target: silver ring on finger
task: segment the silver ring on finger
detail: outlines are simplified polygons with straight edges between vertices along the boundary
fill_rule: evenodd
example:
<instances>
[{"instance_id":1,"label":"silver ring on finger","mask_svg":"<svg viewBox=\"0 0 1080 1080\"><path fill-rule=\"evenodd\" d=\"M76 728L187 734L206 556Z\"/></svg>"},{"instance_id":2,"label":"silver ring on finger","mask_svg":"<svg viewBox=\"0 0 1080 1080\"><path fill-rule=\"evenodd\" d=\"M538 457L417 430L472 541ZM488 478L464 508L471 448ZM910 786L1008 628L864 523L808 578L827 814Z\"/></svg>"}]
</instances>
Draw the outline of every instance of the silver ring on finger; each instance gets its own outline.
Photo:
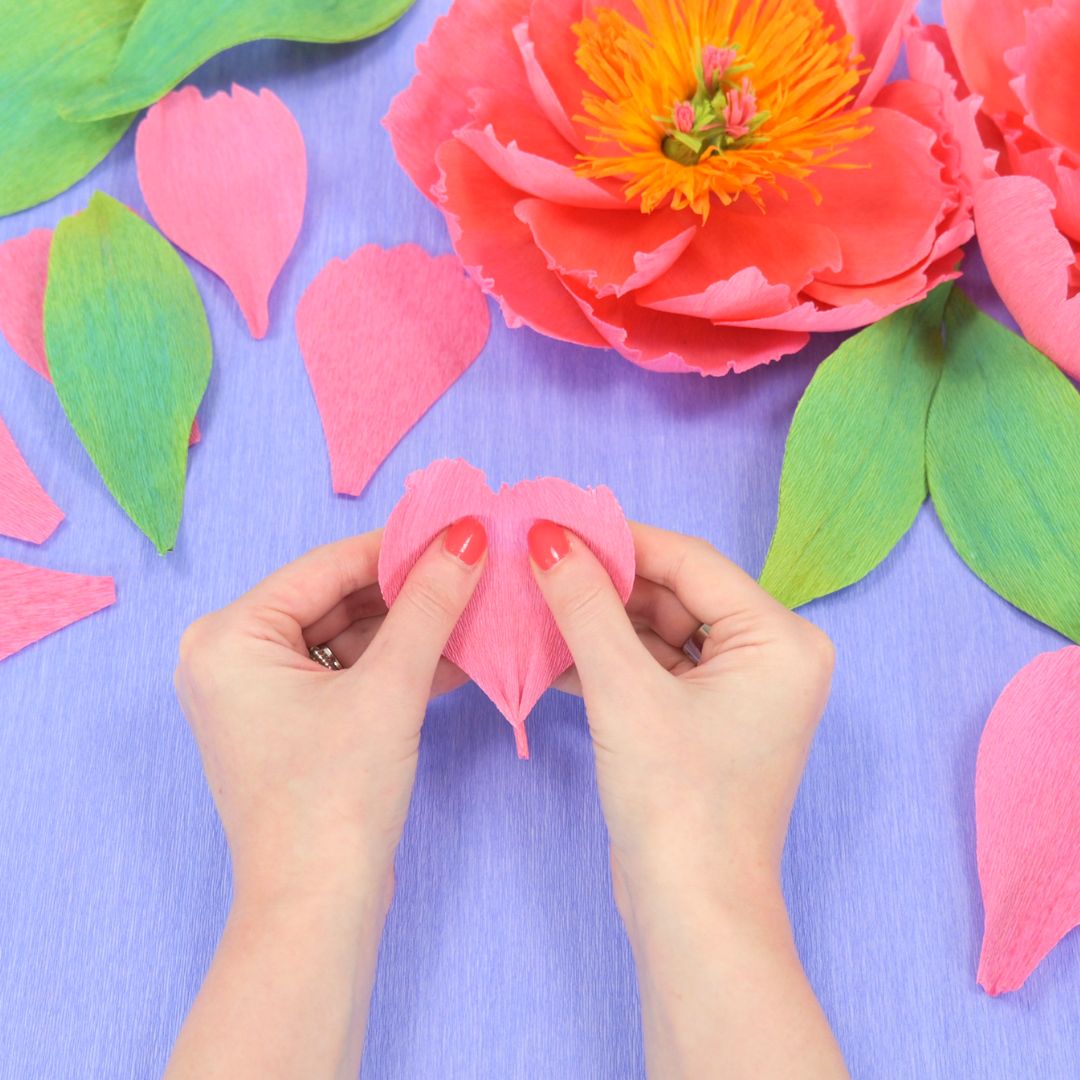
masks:
<instances>
[{"instance_id":1,"label":"silver ring on finger","mask_svg":"<svg viewBox=\"0 0 1080 1080\"><path fill-rule=\"evenodd\" d=\"M700 664L705 643L711 631L711 627L707 624L701 624L686 641L682 647L683 653L695 664Z\"/></svg>"},{"instance_id":2,"label":"silver ring on finger","mask_svg":"<svg viewBox=\"0 0 1080 1080\"><path fill-rule=\"evenodd\" d=\"M312 660L320 664L328 670L337 671L343 670L344 666L328 644L313 646L309 648L309 655Z\"/></svg>"}]
</instances>

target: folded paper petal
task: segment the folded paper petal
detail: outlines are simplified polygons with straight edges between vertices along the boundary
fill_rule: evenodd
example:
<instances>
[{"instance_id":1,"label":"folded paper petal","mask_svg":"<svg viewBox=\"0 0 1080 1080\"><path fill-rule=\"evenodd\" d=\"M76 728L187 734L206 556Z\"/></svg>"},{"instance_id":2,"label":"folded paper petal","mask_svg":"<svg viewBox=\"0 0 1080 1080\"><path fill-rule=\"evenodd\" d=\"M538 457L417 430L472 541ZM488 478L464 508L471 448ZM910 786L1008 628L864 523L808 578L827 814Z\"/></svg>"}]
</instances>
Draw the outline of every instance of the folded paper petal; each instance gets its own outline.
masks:
<instances>
[{"instance_id":1,"label":"folded paper petal","mask_svg":"<svg viewBox=\"0 0 1080 1080\"><path fill-rule=\"evenodd\" d=\"M1056 0L1048 5L1029 11L1026 16L1026 38L1022 52L1022 74L1018 91L1026 109L1029 125L1054 144L1066 147L1075 155L1080 155L1080 117L1076 105L1080 89L1080 2L1076 0Z\"/></svg>"},{"instance_id":2,"label":"folded paper petal","mask_svg":"<svg viewBox=\"0 0 1080 1080\"><path fill-rule=\"evenodd\" d=\"M978 972L978 983L992 996L1018 989L1059 940L1080 922L1080 798L1080 647L1072 646L1036 657L1011 680L994 705L983 732L977 757L975 790L978 870L985 911L985 927Z\"/></svg>"},{"instance_id":3,"label":"folded paper petal","mask_svg":"<svg viewBox=\"0 0 1080 1080\"><path fill-rule=\"evenodd\" d=\"M97 192L86 210L62 221L56 228L51 249L45 304L45 338L50 371L64 411L109 489L125 511L163 554L173 548L182 514L188 444L197 407L205 391L211 367L212 347L205 312L193 279L178 254L159 233L123 205Z\"/></svg>"},{"instance_id":4,"label":"folded paper petal","mask_svg":"<svg viewBox=\"0 0 1080 1080\"><path fill-rule=\"evenodd\" d=\"M462 460L442 460L408 476L405 495L386 522L379 560L379 583L387 603L392 605L414 563L443 529L466 515L480 519L488 536L487 560L475 592L447 643L445 654L477 683L513 727L519 757L529 757L524 721L543 692L572 664L572 657L532 576L527 545L528 530L536 520L547 519L562 525L581 538L604 565L623 601L629 598L636 574L633 541L624 515L614 495L605 487L585 490L561 479L543 478L491 491L482 472Z\"/></svg>"},{"instance_id":5,"label":"folded paper petal","mask_svg":"<svg viewBox=\"0 0 1080 1080\"><path fill-rule=\"evenodd\" d=\"M302 133L290 110L267 88L256 94L234 83L231 94L219 93L205 100L196 87L186 87L168 95L149 110L136 135L136 159L140 188L156 224L171 241L222 278L236 297L253 337L263 338L268 330L268 296L296 241L303 218L307 176L306 155Z\"/></svg>"},{"instance_id":6,"label":"folded paper petal","mask_svg":"<svg viewBox=\"0 0 1080 1080\"><path fill-rule=\"evenodd\" d=\"M846 29L854 38L854 48L863 58L869 70L858 91L857 104L870 104L892 73L899 55L905 29L917 8L917 0L835 0L835 4L843 19Z\"/></svg>"},{"instance_id":7,"label":"folded paper petal","mask_svg":"<svg viewBox=\"0 0 1080 1080\"><path fill-rule=\"evenodd\" d=\"M48 635L113 604L116 598L114 580L110 577L93 577L44 569L0 558L0 661Z\"/></svg>"},{"instance_id":8,"label":"folded paper petal","mask_svg":"<svg viewBox=\"0 0 1080 1080\"><path fill-rule=\"evenodd\" d=\"M44 490L22 456L6 424L0 418L0 534L35 544L41 544L53 533L65 516Z\"/></svg>"},{"instance_id":9,"label":"folded paper petal","mask_svg":"<svg viewBox=\"0 0 1080 1080\"><path fill-rule=\"evenodd\" d=\"M1080 294L1070 295L1071 276L1077 273L1078 258L1067 238L1059 231L1053 219L1053 197L1046 185L1031 177L1013 176L996 178L980 186L975 199L976 223L983 257L995 287L1028 340L1074 378L1080 379Z\"/></svg>"},{"instance_id":10,"label":"folded paper petal","mask_svg":"<svg viewBox=\"0 0 1080 1080\"><path fill-rule=\"evenodd\" d=\"M24 235L0 244L0 330L17 355L29 366L45 378L50 379L45 350L43 328L43 311L49 253L52 237L52 229L38 228Z\"/></svg>"},{"instance_id":11,"label":"folded paper petal","mask_svg":"<svg viewBox=\"0 0 1080 1080\"><path fill-rule=\"evenodd\" d=\"M393 447L474 361L488 338L490 322L487 304L477 286L465 276L457 259L449 255L433 257L411 244L385 250L373 244L360 248L346 260L333 259L321 270L302 296L296 315L297 336L321 417L330 456L334 491L358 496Z\"/></svg>"}]
</instances>

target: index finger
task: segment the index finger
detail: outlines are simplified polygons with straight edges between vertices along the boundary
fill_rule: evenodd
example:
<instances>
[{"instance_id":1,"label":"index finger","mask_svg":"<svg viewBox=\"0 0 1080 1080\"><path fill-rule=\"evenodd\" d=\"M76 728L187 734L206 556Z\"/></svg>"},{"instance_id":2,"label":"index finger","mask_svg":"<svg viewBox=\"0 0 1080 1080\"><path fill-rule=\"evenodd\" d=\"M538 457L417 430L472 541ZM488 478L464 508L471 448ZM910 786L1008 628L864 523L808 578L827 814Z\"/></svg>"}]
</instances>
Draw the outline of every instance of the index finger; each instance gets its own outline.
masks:
<instances>
[{"instance_id":1,"label":"index finger","mask_svg":"<svg viewBox=\"0 0 1080 1080\"><path fill-rule=\"evenodd\" d=\"M236 602L238 606L255 606L269 609L286 616L302 627L313 624L347 596L377 581L378 558L383 530L378 529L313 549L264 579Z\"/></svg>"},{"instance_id":2,"label":"index finger","mask_svg":"<svg viewBox=\"0 0 1080 1080\"><path fill-rule=\"evenodd\" d=\"M692 616L704 625L715 626L732 617L753 614L787 613L787 609L757 584L752 577L703 540L632 521L630 525L634 540L638 575L668 588Z\"/></svg>"}]
</instances>

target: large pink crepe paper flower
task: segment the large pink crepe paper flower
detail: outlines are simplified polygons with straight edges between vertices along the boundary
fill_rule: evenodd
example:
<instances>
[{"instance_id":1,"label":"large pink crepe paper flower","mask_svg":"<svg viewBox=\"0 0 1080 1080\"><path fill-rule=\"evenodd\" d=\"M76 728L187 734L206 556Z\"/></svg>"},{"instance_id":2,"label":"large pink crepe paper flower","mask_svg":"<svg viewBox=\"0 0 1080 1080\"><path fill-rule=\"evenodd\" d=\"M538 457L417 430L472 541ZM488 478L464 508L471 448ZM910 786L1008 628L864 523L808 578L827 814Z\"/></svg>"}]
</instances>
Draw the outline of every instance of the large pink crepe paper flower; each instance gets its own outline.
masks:
<instances>
[{"instance_id":1,"label":"large pink crepe paper flower","mask_svg":"<svg viewBox=\"0 0 1080 1080\"><path fill-rule=\"evenodd\" d=\"M888 83L915 0L766 0L737 31L731 21L746 5L695 0L458 0L417 51L418 73L384 119L401 165L445 215L457 254L482 287L498 300L507 322L572 342L614 349L650 370L712 374L741 371L802 349L812 332L845 330L871 323L956 275L961 247L973 234L971 189L940 87L910 79ZM624 98L595 82L614 56L634 91ZM810 48L772 47L798 24ZM633 58L668 56L651 82ZM700 18L712 39L698 41L684 32ZM810 55L825 57L809 78Z\"/></svg>"},{"instance_id":2,"label":"large pink crepe paper flower","mask_svg":"<svg viewBox=\"0 0 1080 1080\"><path fill-rule=\"evenodd\" d=\"M932 62L948 71L960 109L978 112L974 125L996 162L994 172L976 171L975 216L980 246L994 285L1027 338L1074 378L1080 378L1080 110L1080 0L944 0L945 29L924 30L921 45L938 56Z\"/></svg>"}]
</instances>

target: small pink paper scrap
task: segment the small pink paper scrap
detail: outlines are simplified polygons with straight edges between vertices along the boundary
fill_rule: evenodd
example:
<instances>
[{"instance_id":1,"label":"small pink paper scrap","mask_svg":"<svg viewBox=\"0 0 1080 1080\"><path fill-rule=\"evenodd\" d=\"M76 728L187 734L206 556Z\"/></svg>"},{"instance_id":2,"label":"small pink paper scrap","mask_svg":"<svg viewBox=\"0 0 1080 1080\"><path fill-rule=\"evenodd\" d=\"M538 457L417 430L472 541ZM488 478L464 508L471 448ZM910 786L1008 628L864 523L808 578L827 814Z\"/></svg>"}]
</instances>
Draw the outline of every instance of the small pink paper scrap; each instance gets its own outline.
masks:
<instances>
[{"instance_id":1,"label":"small pink paper scrap","mask_svg":"<svg viewBox=\"0 0 1080 1080\"><path fill-rule=\"evenodd\" d=\"M379 562L379 584L388 605L394 602L413 564L441 531L464 516L478 517L488 534L488 557L478 587L449 640L444 654L484 690L513 728L519 757L528 758L525 719L543 692L572 664L572 657L532 576L527 545L528 530L537 519L556 521L580 537L599 558L625 602L636 578L633 539L625 517L613 493L605 487L585 490L559 478L542 478L491 491L483 472L462 460L440 460L406 478L406 493L386 522Z\"/></svg>"},{"instance_id":2,"label":"small pink paper scrap","mask_svg":"<svg viewBox=\"0 0 1080 1080\"><path fill-rule=\"evenodd\" d=\"M0 534L35 544L42 544L53 533L65 516L42 487L24 459L4 421L0 418Z\"/></svg>"},{"instance_id":3,"label":"small pink paper scrap","mask_svg":"<svg viewBox=\"0 0 1080 1080\"><path fill-rule=\"evenodd\" d=\"M1080 647L1074 646L1037 656L1010 681L990 712L979 746L975 787L978 869L985 910L985 927L977 982L992 996L1018 989L1063 936L1080 922Z\"/></svg>"},{"instance_id":4,"label":"small pink paper scrap","mask_svg":"<svg viewBox=\"0 0 1080 1080\"><path fill-rule=\"evenodd\" d=\"M175 244L219 276L235 296L253 337L264 338L269 325L269 294L295 244L302 224L307 181L307 161L303 136L295 118L282 101L267 88L256 94L234 83L230 94L221 92L205 100L197 88L189 86L171 93L151 108L137 130L135 152L139 184L148 207L158 227Z\"/></svg>"},{"instance_id":5,"label":"small pink paper scrap","mask_svg":"<svg viewBox=\"0 0 1080 1080\"><path fill-rule=\"evenodd\" d=\"M110 577L94 577L62 572L31 566L6 559L0 559L0 661L42 638L114 603L116 598L114 580Z\"/></svg>"},{"instance_id":6,"label":"small pink paper scrap","mask_svg":"<svg viewBox=\"0 0 1080 1080\"><path fill-rule=\"evenodd\" d=\"M487 301L453 255L433 257L414 244L384 250L376 245L362 246L346 260L332 259L311 282L300 301L296 318L299 342L319 410L330 455L334 492L359 496L386 456L407 432L475 360L483 349L491 327Z\"/></svg>"}]
</instances>

